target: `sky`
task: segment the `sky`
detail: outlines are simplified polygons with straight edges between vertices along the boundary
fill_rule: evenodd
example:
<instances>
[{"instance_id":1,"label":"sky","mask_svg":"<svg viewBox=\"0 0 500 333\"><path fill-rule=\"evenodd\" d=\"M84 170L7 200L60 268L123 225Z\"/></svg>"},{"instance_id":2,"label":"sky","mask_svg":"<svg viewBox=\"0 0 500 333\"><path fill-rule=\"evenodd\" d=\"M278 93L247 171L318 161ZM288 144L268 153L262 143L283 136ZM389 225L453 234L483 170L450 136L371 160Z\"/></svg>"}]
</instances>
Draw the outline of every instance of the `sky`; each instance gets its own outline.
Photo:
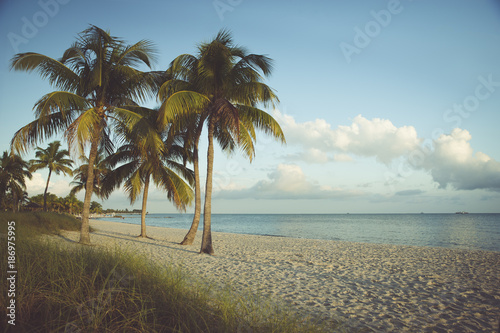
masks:
<instances>
[{"instance_id":1,"label":"sky","mask_svg":"<svg viewBox=\"0 0 500 333\"><path fill-rule=\"evenodd\" d=\"M274 72L265 82L277 92L280 102L275 109L267 108L283 128L287 142L283 145L259 134L255 158L251 163L238 152L228 157L216 147L213 204L212 213L449 213L464 211L477 213L500 212L500 43L500 4L492 0L414 0L334 1L188 0L184 1L134 0L2 0L0 4L0 150L7 151L14 132L34 119L32 108L41 96L55 90L38 75L10 70L10 60L16 53L36 52L59 59L81 31L93 24L132 44L145 38L155 42L159 55L154 70L164 70L175 57L184 53L195 54L197 45L214 37L221 28L230 30L236 43L256 54L265 54L274 60ZM147 210L151 213L176 213L163 191L150 190ZM123 191L117 191L102 205L106 208L140 208L140 200L132 206ZM71 177L60 175L52 177L49 192L62 196L69 194ZM43 193L48 172L39 169L28 183L28 195ZM202 179L204 185L206 142L204 137L200 147ZM38 144L45 148L51 140L63 139L62 135ZM28 160L35 157L33 150L22 157ZM154 98L146 106L157 106Z\"/></svg>"}]
</instances>

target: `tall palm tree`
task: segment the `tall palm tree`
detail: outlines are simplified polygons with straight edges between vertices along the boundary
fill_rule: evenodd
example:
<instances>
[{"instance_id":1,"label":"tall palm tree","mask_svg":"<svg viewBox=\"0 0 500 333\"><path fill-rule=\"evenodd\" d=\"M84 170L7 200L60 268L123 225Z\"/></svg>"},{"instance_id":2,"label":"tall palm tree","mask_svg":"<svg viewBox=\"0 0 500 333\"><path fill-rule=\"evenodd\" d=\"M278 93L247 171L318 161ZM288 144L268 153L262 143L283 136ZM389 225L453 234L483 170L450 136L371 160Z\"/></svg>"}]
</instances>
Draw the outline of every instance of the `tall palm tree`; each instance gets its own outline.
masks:
<instances>
[{"instance_id":1,"label":"tall palm tree","mask_svg":"<svg viewBox=\"0 0 500 333\"><path fill-rule=\"evenodd\" d=\"M200 105L193 105L184 103L183 107L187 110L192 107L191 111L179 117L179 115L174 119L165 114L165 109L166 101L175 93L185 91L187 96L189 91L195 91L198 89L197 84L199 80L198 65L198 59L191 55L185 54L174 59L166 72L166 81L161 87L158 93L158 99L162 101L162 106L159 119L160 127L170 126L174 128L179 132L184 132L184 147L187 151L191 150L192 154L189 162L193 163L194 179L195 205L193 219L190 228L180 245L191 245L194 241L198 228L201 215L201 189L199 167L199 152L198 147L204 124L207 116L202 112L206 105L206 101L201 101ZM184 165L189 160L184 158Z\"/></svg>"},{"instance_id":2,"label":"tall palm tree","mask_svg":"<svg viewBox=\"0 0 500 333\"><path fill-rule=\"evenodd\" d=\"M29 169L29 164L18 155L11 152L4 151L1 159L0 168L0 207L5 210L7 206L11 206L13 211L17 213L19 206L19 201L23 198L26 188L26 178L31 179L32 175ZM8 195L11 197L12 205L8 205L7 200Z\"/></svg>"},{"instance_id":3,"label":"tall palm tree","mask_svg":"<svg viewBox=\"0 0 500 333\"><path fill-rule=\"evenodd\" d=\"M198 147L206 117L206 113L196 111L178 117L169 125L172 126L184 136L184 143L186 151L192 150L191 158L183 160L185 164L188 161L193 163L195 196L195 206L193 218L190 228L180 245L191 245L194 241L198 229L201 216L201 190L199 166L199 151ZM166 75L171 78L162 87L160 91L160 99L165 102L170 96L176 92L190 89L197 90L196 85L198 73L197 59L189 55L181 55L173 61ZM217 136L222 149L229 153L235 150L236 145L232 138L227 131L219 131ZM249 140L241 140L240 144L247 145L245 152L251 160L254 153L250 135L241 135L241 137ZM183 61L192 61L188 66L184 67Z\"/></svg>"},{"instance_id":4,"label":"tall palm tree","mask_svg":"<svg viewBox=\"0 0 500 333\"><path fill-rule=\"evenodd\" d=\"M94 162L94 166L93 170L94 174L93 189L93 193L99 198L103 199L104 197L101 193L104 178L111 170L109 167L108 162L106 158L104 158L104 153L102 150L98 150ZM80 158L83 163L79 167L72 171L74 176L73 181L69 184L74 185L70 192L71 195L74 195L82 190L84 190L86 186L88 174L88 158L85 156L81 156Z\"/></svg>"},{"instance_id":5,"label":"tall palm tree","mask_svg":"<svg viewBox=\"0 0 500 333\"><path fill-rule=\"evenodd\" d=\"M229 33L222 29L211 42L200 44L197 56L183 55L177 59L178 73L192 80L188 84L170 79L163 84L159 91L159 98L164 101L160 110L159 123L166 124L174 117L191 113L199 114L208 127L207 174L205 189L204 228L200 253L214 254L211 233L211 205L214 151L214 136L224 149L234 147L235 143L251 157L254 153L255 129L259 129L285 143L284 135L276 119L257 107L271 105L279 101L273 90L263 82L265 76L269 76L272 70L272 60L264 55L249 54L244 48L235 46Z\"/></svg>"},{"instance_id":6,"label":"tall palm tree","mask_svg":"<svg viewBox=\"0 0 500 333\"><path fill-rule=\"evenodd\" d=\"M124 181L124 188L130 199L131 204L135 202L142 192L143 194L141 220L141 233L139 237L147 238L145 221L148 193L151 180L161 189L167 193L167 198L175 204L178 209L185 210L187 205L191 203L193 196L192 190L189 185L184 179L191 183L193 182L193 176L191 171L178 161L183 158L185 151L180 144L182 140L172 129L161 129L156 122L158 111L139 107L135 111L143 115L143 124L135 126L131 131L124 129L123 134L127 139L128 143L118 148L116 153L110 156L109 161L111 167L121 164L108 174L105 178L103 191L105 195L109 193ZM157 145L158 139L164 145Z\"/></svg>"},{"instance_id":7,"label":"tall palm tree","mask_svg":"<svg viewBox=\"0 0 500 333\"><path fill-rule=\"evenodd\" d=\"M126 105L133 105L148 98L153 90L157 90L160 74L153 72L143 72L137 69L142 65L151 66L155 53L152 43L146 39L130 45L94 25L80 33L74 44L65 51L62 57L57 60L41 54L33 53L23 53L15 55L11 62L11 68L30 72L36 71L51 84L60 89L43 96L35 105L35 115L37 119L17 131L11 143L12 148L18 151L24 151L43 138L47 138L60 131L64 131L70 147L76 146L82 153L90 143L87 179L80 238L79 243L90 244L89 223L88 219L94 179L93 166L99 147L103 147L109 152L113 151L113 145L110 136L116 124L134 125L141 117L127 109Z\"/></svg>"},{"instance_id":8,"label":"tall palm tree","mask_svg":"<svg viewBox=\"0 0 500 333\"><path fill-rule=\"evenodd\" d=\"M64 157L69 156L68 150L58 150L61 146L60 141L55 141L50 143L46 149L38 147L35 156L37 159L30 160L30 171L33 172L40 169L48 168L49 172L44 192L43 211L47 211L47 192L52 172L58 174L62 173L66 175L72 175L72 171L70 167L73 165L73 161Z\"/></svg>"}]
</instances>

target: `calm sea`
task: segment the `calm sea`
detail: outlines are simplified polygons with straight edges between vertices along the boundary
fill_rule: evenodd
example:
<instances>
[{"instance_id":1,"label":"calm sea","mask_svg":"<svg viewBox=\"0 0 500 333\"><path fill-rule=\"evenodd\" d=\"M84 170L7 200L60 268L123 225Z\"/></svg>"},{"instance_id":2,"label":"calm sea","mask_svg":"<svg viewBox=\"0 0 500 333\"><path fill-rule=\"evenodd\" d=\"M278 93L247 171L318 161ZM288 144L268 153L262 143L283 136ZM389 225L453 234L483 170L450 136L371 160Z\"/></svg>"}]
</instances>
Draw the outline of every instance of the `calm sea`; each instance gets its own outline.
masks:
<instances>
[{"instance_id":1,"label":"calm sea","mask_svg":"<svg viewBox=\"0 0 500 333\"><path fill-rule=\"evenodd\" d=\"M275 236L299 238L334 240L357 242L402 245L445 247L494 251L500 251L500 214L355 214L337 215L255 214L212 214L212 231L219 232ZM192 214L147 214L146 225L182 229L189 229L192 219ZM124 219L118 219L107 217L101 219L134 224L140 224L140 215L123 215ZM200 230L203 228L200 221Z\"/></svg>"}]
</instances>

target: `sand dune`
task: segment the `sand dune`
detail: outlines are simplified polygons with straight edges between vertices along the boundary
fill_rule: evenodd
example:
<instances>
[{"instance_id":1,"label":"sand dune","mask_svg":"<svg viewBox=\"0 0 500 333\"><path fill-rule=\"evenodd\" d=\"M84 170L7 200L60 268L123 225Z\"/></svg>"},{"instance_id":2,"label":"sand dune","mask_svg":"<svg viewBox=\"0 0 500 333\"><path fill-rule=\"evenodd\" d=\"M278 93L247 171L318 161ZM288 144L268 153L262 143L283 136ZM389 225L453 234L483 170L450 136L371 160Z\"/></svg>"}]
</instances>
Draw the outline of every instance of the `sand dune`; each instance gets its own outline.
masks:
<instances>
[{"instance_id":1,"label":"sand dune","mask_svg":"<svg viewBox=\"0 0 500 333\"><path fill-rule=\"evenodd\" d=\"M297 311L305 315L320 316L326 320L338 318L346 322L350 327L365 328L369 331L382 332L497 332L500 315L500 252L473 251L450 249L370 244L260 236L214 233L214 244L217 256L199 255L200 238L191 246L176 245L183 239L186 230L148 227L148 234L155 239L140 239L133 237L140 232L140 226L106 221L92 221L91 225L98 230L91 237L92 242L101 246L117 246L146 255L158 264L171 264L180 265L194 275L215 283L230 284L236 288L243 288L285 302ZM78 240L78 233L66 233L69 239Z\"/></svg>"}]
</instances>

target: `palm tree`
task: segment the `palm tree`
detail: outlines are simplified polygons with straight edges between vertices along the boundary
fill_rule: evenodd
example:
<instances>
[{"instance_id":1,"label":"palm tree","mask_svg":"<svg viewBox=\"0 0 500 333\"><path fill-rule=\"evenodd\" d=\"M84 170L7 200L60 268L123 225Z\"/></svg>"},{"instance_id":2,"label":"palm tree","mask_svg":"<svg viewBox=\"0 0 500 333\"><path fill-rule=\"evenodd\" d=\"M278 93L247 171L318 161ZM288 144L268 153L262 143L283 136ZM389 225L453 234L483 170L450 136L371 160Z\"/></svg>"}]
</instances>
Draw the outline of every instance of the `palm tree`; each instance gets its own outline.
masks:
<instances>
[{"instance_id":1,"label":"palm tree","mask_svg":"<svg viewBox=\"0 0 500 333\"><path fill-rule=\"evenodd\" d=\"M156 123L158 111L145 108L136 108L136 111L144 116L142 122L146 123L135 127L130 132L125 128L123 134L128 138L128 143L119 148L116 153L109 157L110 166L121 165L114 169L105 179L104 193L107 194L120 185L124 181L124 188L130 198L130 202L134 203L142 191L143 195L141 219L141 233L139 237L147 238L145 219L149 186L151 180L161 189L167 192L167 198L175 204L178 209L185 210L187 205L192 202L193 196L192 189L183 179L193 182L192 172L176 160L182 159L185 152L181 144L181 138L175 134L172 128L161 130ZM158 139L164 145L157 145Z\"/></svg>"},{"instance_id":2,"label":"palm tree","mask_svg":"<svg viewBox=\"0 0 500 333\"><path fill-rule=\"evenodd\" d=\"M4 151L1 159L0 172L0 208L5 209L9 206L11 206L13 211L17 213L19 206L19 202L24 196L26 188L26 178L31 179L32 175L29 170L29 164L18 155ZM11 205L8 204L7 197L10 197Z\"/></svg>"},{"instance_id":3,"label":"palm tree","mask_svg":"<svg viewBox=\"0 0 500 333\"><path fill-rule=\"evenodd\" d=\"M98 150L94 162L94 166L93 171L94 175L93 188L93 193L99 198L104 199L103 195L101 194L102 184L105 177L111 170L108 165L108 161L104 157L104 153L102 150ZM73 171L74 176L73 180L70 184L75 186L71 190L70 194L74 195L84 189L85 189L87 181L88 173L88 158L85 156L81 156L80 159L84 163L74 170Z\"/></svg>"},{"instance_id":4,"label":"palm tree","mask_svg":"<svg viewBox=\"0 0 500 333\"><path fill-rule=\"evenodd\" d=\"M272 60L264 55L248 54L245 49L235 46L229 33L222 29L212 41L199 46L197 56L185 55L180 56L173 65L178 67L175 72L192 80L186 84L172 79L163 84L159 92L159 98L164 101L160 110L159 123L166 124L174 117L184 114L200 114L200 118L208 124L207 178L205 187L204 228L200 253L214 254L211 233L211 204L214 152L213 141L215 136L223 149L234 149L235 142L249 157L254 155L255 127L285 143L284 135L278 123L269 114L258 108L259 104L266 106L278 102L278 98L270 87L262 82L265 76L269 76L272 70Z\"/></svg>"},{"instance_id":5,"label":"palm tree","mask_svg":"<svg viewBox=\"0 0 500 333\"><path fill-rule=\"evenodd\" d=\"M20 210L25 210L30 201L29 200L29 196L27 191L23 191L23 192L18 198L18 206Z\"/></svg>"},{"instance_id":6,"label":"palm tree","mask_svg":"<svg viewBox=\"0 0 500 333\"><path fill-rule=\"evenodd\" d=\"M60 213L65 210L65 199L61 197L57 197L53 199L52 206L52 210L57 212Z\"/></svg>"},{"instance_id":7,"label":"palm tree","mask_svg":"<svg viewBox=\"0 0 500 333\"><path fill-rule=\"evenodd\" d=\"M193 218L190 228L180 245L191 245L194 241L198 228L201 215L201 189L199 167L199 151L198 147L204 123L206 119L206 114L194 112L176 118L171 125L178 130L184 138L185 152L192 151L191 158L185 153L184 165L188 161L193 163L195 196L195 206ZM187 55L181 55L173 61L168 71L168 75L172 78L162 86L163 90L160 91L160 98L164 101L179 89L197 89L195 84L198 73L197 61L194 57ZM218 137L222 149L229 153L234 150L235 144L231 137L227 132L222 131ZM188 68L184 67L180 64L189 57L194 60ZM249 149L245 151L250 159L253 157L253 149ZM254 148L250 141L249 147ZM248 135L241 137L250 138ZM171 90L165 93L165 89Z\"/></svg>"},{"instance_id":8,"label":"palm tree","mask_svg":"<svg viewBox=\"0 0 500 333\"><path fill-rule=\"evenodd\" d=\"M59 198L58 196L49 192L48 194L47 192L47 206L50 211L54 211L61 208L58 202Z\"/></svg>"},{"instance_id":9,"label":"palm tree","mask_svg":"<svg viewBox=\"0 0 500 333\"><path fill-rule=\"evenodd\" d=\"M101 214L102 212L102 204L99 203L95 201L92 201L91 204L90 212L94 214Z\"/></svg>"},{"instance_id":10,"label":"palm tree","mask_svg":"<svg viewBox=\"0 0 500 333\"><path fill-rule=\"evenodd\" d=\"M198 59L190 55L186 54L178 57L172 61L169 68L166 72L167 81L162 85L157 96L163 103L159 120L160 126L171 126L179 132L184 132L184 147L186 151L192 150L191 159L184 158L184 166L188 161L193 163L194 179L195 204L193 219L189 230L180 245L191 245L194 241L198 228L201 215L201 191L199 167L199 152L198 147L204 124L207 116L202 112L206 105L206 101L202 101L198 108L194 107L190 112L174 119L164 115L166 102L174 93L185 91L187 95L189 91L196 91L199 79L198 66ZM186 110L193 107L193 105L183 105ZM189 155L185 153L185 158Z\"/></svg>"},{"instance_id":11,"label":"palm tree","mask_svg":"<svg viewBox=\"0 0 500 333\"><path fill-rule=\"evenodd\" d=\"M72 214L78 211L79 202L80 203L82 202L78 200L74 194L71 193L63 199L65 200L65 205L68 210L69 214Z\"/></svg>"},{"instance_id":12,"label":"palm tree","mask_svg":"<svg viewBox=\"0 0 500 333\"><path fill-rule=\"evenodd\" d=\"M61 146L60 141L55 141L50 143L46 149L39 148L38 146L35 156L37 159L30 160L30 171L33 172L40 169L47 168L49 169L49 172L44 193L43 207L43 211L47 211L47 200L46 200L48 188L52 172L59 174L62 172L64 174L72 175L72 171L70 168L74 162L70 159L66 159L65 157L70 155L69 154L68 150L58 150Z\"/></svg>"},{"instance_id":13,"label":"palm tree","mask_svg":"<svg viewBox=\"0 0 500 333\"><path fill-rule=\"evenodd\" d=\"M141 117L127 109L126 105L134 105L138 102L146 100L158 86L159 78L163 75L153 72L142 72L137 69L141 64L150 67L155 55L152 43L144 39L131 46L94 25L80 33L75 43L67 49L59 60L38 53L23 53L15 55L11 62L11 69L29 71L36 71L51 84L60 89L43 96L35 105L35 115L37 119L17 131L11 143L12 148L18 151L24 151L43 138L47 138L60 131L64 131L70 147L76 146L82 152L90 142L88 171L80 237L79 243L89 244L90 240L88 219L94 179L93 166L99 147L103 147L109 152L113 151L113 145L109 135L117 124L133 125Z\"/></svg>"},{"instance_id":14,"label":"palm tree","mask_svg":"<svg viewBox=\"0 0 500 333\"><path fill-rule=\"evenodd\" d=\"M194 197L195 203L193 220L190 229L184 238L180 245L191 245L193 242L198 228L201 215L201 191L200 184L199 161L199 150L198 148L204 122L203 117L199 114L185 116L180 122L179 119L173 123L170 128L177 131L177 134L183 138L183 163L185 167L188 161L193 164L193 173L194 177L193 181L194 191Z\"/></svg>"}]
</instances>

